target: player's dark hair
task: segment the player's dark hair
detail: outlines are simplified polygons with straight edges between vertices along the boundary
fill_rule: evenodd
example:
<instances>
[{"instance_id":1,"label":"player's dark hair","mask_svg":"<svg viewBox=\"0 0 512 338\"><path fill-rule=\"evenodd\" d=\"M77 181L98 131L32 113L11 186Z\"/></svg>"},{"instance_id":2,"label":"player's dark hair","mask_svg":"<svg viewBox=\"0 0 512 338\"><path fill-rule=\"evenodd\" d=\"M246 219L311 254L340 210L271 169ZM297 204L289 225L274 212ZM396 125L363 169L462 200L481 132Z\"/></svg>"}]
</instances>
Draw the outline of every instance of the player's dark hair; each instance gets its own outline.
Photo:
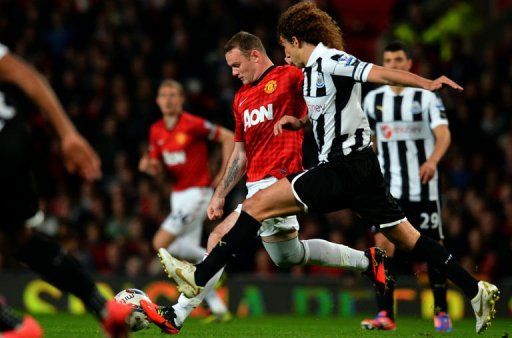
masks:
<instances>
[{"instance_id":1,"label":"player's dark hair","mask_svg":"<svg viewBox=\"0 0 512 338\"><path fill-rule=\"evenodd\" d=\"M406 44L399 40L395 40L391 42L390 42L385 46L384 51L385 52L390 52L403 51L408 59L411 59L412 55L410 50Z\"/></svg>"},{"instance_id":2,"label":"player's dark hair","mask_svg":"<svg viewBox=\"0 0 512 338\"><path fill-rule=\"evenodd\" d=\"M277 29L279 39L281 37L290 42L294 36L300 41L306 42L315 45L321 42L328 47L343 50L343 41L341 29L333 18L328 14L317 7L314 3L304 1L290 7L284 12L280 16Z\"/></svg>"},{"instance_id":3,"label":"player's dark hair","mask_svg":"<svg viewBox=\"0 0 512 338\"><path fill-rule=\"evenodd\" d=\"M266 52L262 42L258 37L252 34L245 31L240 31L231 37L224 47L224 55L233 49L238 48L247 58L252 50L257 50L262 53L266 54Z\"/></svg>"}]
</instances>

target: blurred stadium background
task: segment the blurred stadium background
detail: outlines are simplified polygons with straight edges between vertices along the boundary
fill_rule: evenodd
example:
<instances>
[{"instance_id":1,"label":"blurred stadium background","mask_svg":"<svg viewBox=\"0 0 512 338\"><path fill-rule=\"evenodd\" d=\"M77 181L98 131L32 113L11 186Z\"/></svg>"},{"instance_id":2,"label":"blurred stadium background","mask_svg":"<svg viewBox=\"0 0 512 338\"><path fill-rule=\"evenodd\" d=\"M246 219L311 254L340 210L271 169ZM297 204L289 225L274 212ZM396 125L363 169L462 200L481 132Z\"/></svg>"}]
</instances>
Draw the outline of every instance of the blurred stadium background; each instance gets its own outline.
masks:
<instances>
[{"instance_id":1,"label":"blurred stadium background","mask_svg":"<svg viewBox=\"0 0 512 338\"><path fill-rule=\"evenodd\" d=\"M107 294L132 285L144 289L160 301L169 302L176 298L176 290L166 282L150 244L151 237L168 213L169 188L165 177L154 180L138 172L137 163L146 147L148 128L160 115L154 101L157 85L163 78L173 78L183 83L187 91L187 110L232 129L231 100L239 85L225 64L222 48L229 37L239 30L246 30L261 37L274 63L283 64L283 55L275 34L276 21L280 12L294 2L290 0L182 0L119 0L111 1L89 0L1 0L0 5L0 41L35 65L50 81L72 119L102 157L103 179L98 183L88 184L66 174L59 157L58 146L47 123L27 104L25 111L33 128L34 145L33 154L41 196L41 205L47 215L43 230L55 237L101 281ZM470 272L503 286L505 295L498 315L512 316L512 48L512 0L477 0L473 1L417 0L318 0L319 6L328 11L341 24L348 51L367 61L379 63L383 43L398 38L409 44L414 54L414 71L429 78L444 74L466 87L462 95L446 90L441 93L447 108L453 143L441 164L443 221L447 246ZM350 272L327 268L297 267L288 270L276 269L256 239L245 254L228 269L231 308L240 315L259 314L270 312L350 315L374 310L373 297L368 283ZM1 293L14 305L47 314L59 308L79 313L84 309L46 286L7 257L0 256ZM325 215L303 215L300 235L303 239L320 237L362 249L372 244L368 228L360 225L351 213L346 211ZM426 287L426 266L417 263L414 267L415 278L404 279L399 285L399 311L427 316L432 309L432 300ZM455 317L463 316L465 303L454 289L448 300ZM313 165L317 155L310 135L304 146L306 167ZM246 194L241 184L232 195L227 208L232 209ZM211 149L212 164L219 157L219 149ZM206 224L206 235L214 224Z\"/></svg>"}]
</instances>

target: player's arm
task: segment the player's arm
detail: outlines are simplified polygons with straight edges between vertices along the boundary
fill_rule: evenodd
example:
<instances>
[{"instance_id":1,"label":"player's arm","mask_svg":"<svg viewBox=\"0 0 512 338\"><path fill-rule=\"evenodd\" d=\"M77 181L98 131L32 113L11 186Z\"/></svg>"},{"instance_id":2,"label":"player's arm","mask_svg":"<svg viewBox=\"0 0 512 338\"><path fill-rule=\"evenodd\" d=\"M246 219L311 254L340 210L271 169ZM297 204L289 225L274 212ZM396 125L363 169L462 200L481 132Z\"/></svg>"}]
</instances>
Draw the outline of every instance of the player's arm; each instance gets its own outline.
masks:
<instances>
[{"instance_id":1,"label":"player's arm","mask_svg":"<svg viewBox=\"0 0 512 338\"><path fill-rule=\"evenodd\" d=\"M40 73L20 58L9 53L0 59L0 80L12 83L20 88L38 107L48 118L60 137L63 157L66 168L71 172L77 172L83 177L88 180L98 179L101 175L99 158L85 139L79 134L70 120L65 113L62 106L53 90L48 83Z\"/></svg>"},{"instance_id":2,"label":"player's arm","mask_svg":"<svg viewBox=\"0 0 512 338\"><path fill-rule=\"evenodd\" d=\"M451 134L448 125L442 124L432 129L435 136L435 146L433 151L430 157L421 165L420 170L420 177L423 184L427 183L434 177L437 166L439 162L442 158L448 149L451 142Z\"/></svg>"},{"instance_id":3,"label":"player's arm","mask_svg":"<svg viewBox=\"0 0 512 338\"><path fill-rule=\"evenodd\" d=\"M150 155L146 153L141 158L138 165L139 171L140 171L149 175L154 176L158 175L163 172L163 166L160 160L150 157Z\"/></svg>"},{"instance_id":4,"label":"player's arm","mask_svg":"<svg viewBox=\"0 0 512 338\"><path fill-rule=\"evenodd\" d=\"M154 176L161 174L163 171L163 166L161 160L161 155L160 150L156 141L157 139L157 132L154 126L150 128L149 137L149 147L148 151L144 153L139 162L138 166L138 170L149 175Z\"/></svg>"},{"instance_id":5,"label":"player's arm","mask_svg":"<svg viewBox=\"0 0 512 338\"><path fill-rule=\"evenodd\" d=\"M309 121L307 115L299 119L299 118L292 116L288 115L284 115L274 126L274 135L279 135L283 133L283 130L292 130L294 131L302 129L306 127Z\"/></svg>"},{"instance_id":6,"label":"player's arm","mask_svg":"<svg viewBox=\"0 0 512 338\"><path fill-rule=\"evenodd\" d=\"M217 186L222 178L233 150L234 146L234 136L233 132L225 128L219 126L219 135L217 140L221 145L221 152L222 160L220 169L213 181L212 184L215 188Z\"/></svg>"},{"instance_id":7,"label":"player's arm","mask_svg":"<svg viewBox=\"0 0 512 338\"><path fill-rule=\"evenodd\" d=\"M409 72L400 70L385 68L377 65L373 65L368 74L367 80L368 82L398 86L402 86L422 88L427 90L434 91L440 89L444 84L459 91L464 89L446 76L442 76L434 80L430 80Z\"/></svg>"},{"instance_id":8,"label":"player's arm","mask_svg":"<svg viewBox=\"0 0 512 338\"><path fill-rule=\"evenodd\" d=\"M247 157L246 159L245 142L235 142L234 147L226 167L226 169L219 183L216 188L212 198L207 209L208 218L212 220L222 217L225 199L228 194L236 185L244 175L246 171Z\"/></svg>"}]
</instances>

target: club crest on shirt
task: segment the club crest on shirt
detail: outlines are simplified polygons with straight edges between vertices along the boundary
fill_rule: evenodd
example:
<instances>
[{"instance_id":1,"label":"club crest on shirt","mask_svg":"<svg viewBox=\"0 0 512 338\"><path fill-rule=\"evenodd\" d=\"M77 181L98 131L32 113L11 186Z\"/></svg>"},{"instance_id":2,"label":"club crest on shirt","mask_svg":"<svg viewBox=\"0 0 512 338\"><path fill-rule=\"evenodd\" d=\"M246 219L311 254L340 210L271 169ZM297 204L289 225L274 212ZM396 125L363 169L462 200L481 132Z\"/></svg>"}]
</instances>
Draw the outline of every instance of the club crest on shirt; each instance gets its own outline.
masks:
<instances>
[{"instance_id":1,"label":"club crest on shirt","mask_svg":"<svg viewBox=\"0 0 512 338\"><path fill-rule=\"evenodd\" d=\"M321 73L319 72L317 77L316 86L318 88L320 88L325 87L325 83L323 73Z\"/></svg>"},{"instance_id":2,"label":"club crest on shirt","mask_svg":"<svg viewBox=\"0 0 512 338\"><path fill-rule=\"evenodd\" d=\"M185 144L185 143L187 139L187 135L184 133L180 133L182 132L178 133L177 134L175 137L176 142L181 145Z\"/></svg>"},{"instance_id":3,"label":"club crest on shirt","mask_svg":"<svg viewBox=\"0 0 512 338\"><path fill-rule=\"evenodd\" d=\"M277 86L277 82L275 80L271 80L265 84L264 89L265 93L270 94L274 92L276 90Z\"/></svg>"},{"instance_id":4,"label":"club crest on shirt","mask_svg":"<svg viewBox=\"0 0 512 338\"><path fill-rule=\"evenodd\" d=\"M420 102L414 101L411 108L411 113L413 114L417 114L422 112L422 109L420 104L418 103Z\"/></svg>"}]
</instances>

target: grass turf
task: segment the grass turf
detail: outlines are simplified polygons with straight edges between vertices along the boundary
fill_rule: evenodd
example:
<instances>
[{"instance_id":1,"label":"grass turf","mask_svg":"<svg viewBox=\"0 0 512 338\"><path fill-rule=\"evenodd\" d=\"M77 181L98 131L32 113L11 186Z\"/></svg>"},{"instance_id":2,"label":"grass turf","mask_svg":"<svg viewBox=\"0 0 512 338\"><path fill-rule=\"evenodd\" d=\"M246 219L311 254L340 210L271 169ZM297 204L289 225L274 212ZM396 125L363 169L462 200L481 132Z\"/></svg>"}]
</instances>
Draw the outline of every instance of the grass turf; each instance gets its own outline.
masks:
<instances>
[{"instance_id":1,"label":"grass turf","mask_svg":"<svg viewBox=\"0 0 512 338\"><path fill-rule=\"evenodd\" d=\"M400 318L398 322L398 330L393 332L362 331L359 327L359 323L362 317L339 318L331 317L303 317L281 316L267 316L258 318L238 319L226 324L213 324L205 325L196 319L189 319L180 333L179 337L314 337L380 337L384 336L397 337L432 337L436 336L465 337L477 336L474 330L474 321L469 319L454 322L454 330L449 334L439 334L435 332L431 321L415 318ZM57 337L76 338L83 338L103 337L97 322L90 316L75 316L67 314L36 316L45 329L45 337L52 338ZM496 319L484 336L491 337L508 337L512 332L512 319ZM132 337L163 337L158 328L153 325L150 329L133 333Z\"/></svg>"}]
</instances>

